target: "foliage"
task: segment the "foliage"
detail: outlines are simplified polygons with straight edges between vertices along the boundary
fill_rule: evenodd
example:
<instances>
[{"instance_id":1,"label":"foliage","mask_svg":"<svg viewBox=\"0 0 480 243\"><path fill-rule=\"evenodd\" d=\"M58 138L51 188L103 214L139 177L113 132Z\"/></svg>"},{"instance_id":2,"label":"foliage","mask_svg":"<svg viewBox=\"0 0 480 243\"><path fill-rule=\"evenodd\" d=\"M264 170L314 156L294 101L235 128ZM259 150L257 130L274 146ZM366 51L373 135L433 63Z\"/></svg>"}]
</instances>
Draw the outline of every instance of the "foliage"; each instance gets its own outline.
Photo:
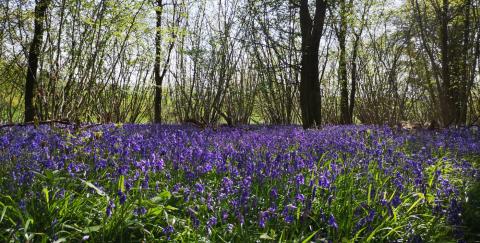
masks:
<instances>
[{"instance_id":1,"label":"foliage","mask_svg":"<svg viewBox=\"0 0 480 243\"><path fill-rule=\"evenodd\" d=\"M294 126L275 127L251 126L199 130L187 126L125 125L103 125L84 130L76 130L72 127L11 127L0 130L0 188L0 240L5 242L16 241L55 242L84 240L94 242L165 241L169 240L206 242L231 241L346 241L436 241L462 239L463 223L474 226L474 217L461 218L462 210L468 213L478 200L478 172L471 164L478 164L479 136L468 130L419 131L415 133L376 126L333 126L318 130L304 130ZM473 187L472 191L468 201L464 194Z\"/></svg>"}]
</instances>

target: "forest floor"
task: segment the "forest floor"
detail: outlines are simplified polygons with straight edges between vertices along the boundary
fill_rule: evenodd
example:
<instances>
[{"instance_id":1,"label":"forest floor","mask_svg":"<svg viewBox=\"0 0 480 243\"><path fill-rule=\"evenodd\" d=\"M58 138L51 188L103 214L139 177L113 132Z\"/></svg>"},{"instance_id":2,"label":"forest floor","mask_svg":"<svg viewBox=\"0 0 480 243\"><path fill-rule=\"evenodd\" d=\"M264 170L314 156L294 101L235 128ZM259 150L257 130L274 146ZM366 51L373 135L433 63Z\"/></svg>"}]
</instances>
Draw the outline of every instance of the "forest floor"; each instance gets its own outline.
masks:
<instances>
[{"instance_id":1,"label":"forest floor","mask_svg":"<svg viewBox=\"0 0 480 243\"><path fill-rule=\"evenodd\" d=\"M114 242L166 241L171 240L188 242L325 241L390 241L431 241L472 240L480 230L480 191L478 166L480 162L480 133L466 129L457 129L430 131L424 130L409 131L380 126L327 126L320 130L304 130L296 126L245 126L233 128L201 129L190 126L125 125L102 125L79 130L68 125L9 127L0 130L0 241L59 242L65 241Z\"/></svg>"}]
</instances>

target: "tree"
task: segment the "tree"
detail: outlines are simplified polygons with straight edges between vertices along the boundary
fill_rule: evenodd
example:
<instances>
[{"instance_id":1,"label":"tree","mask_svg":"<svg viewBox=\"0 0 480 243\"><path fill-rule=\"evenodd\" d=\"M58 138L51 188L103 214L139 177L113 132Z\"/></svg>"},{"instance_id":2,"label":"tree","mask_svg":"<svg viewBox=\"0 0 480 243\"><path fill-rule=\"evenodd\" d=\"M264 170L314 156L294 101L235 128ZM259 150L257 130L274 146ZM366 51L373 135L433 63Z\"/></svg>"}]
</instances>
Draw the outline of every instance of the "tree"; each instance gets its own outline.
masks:
<instances>
[{"instance_id":1,"label":"tree","mask_svg":"<svg viewBox=\"0 0 480 243\"><path fill-rule=\"evenodd\" d=\"M347 20L347 4L345 0L341 0L339 3L340 7L340 20L339 26L336 30L337 37L339 44L340 54L339 52L338 75L341 91L340 106L340 124L348 124L352 122L350 118L349 110L348 89L346 51Z\"/></svg>"},{"instance_id":2,"label":"tree","mask_svg":"<svg viewBox=\"0 0 480 243\"><path fill-rule=\"evenodd\" d=\"M310 14L308 0L301 0L300 5L300 22L302 42L301 47L302 55L301 53L300 96L300 102L303 127L305 128L309 128L321 125L321 100L319 74L319 62L318 58L320 41L324 26L327 6L327 2L323 0L316 0L315 5L316 7L313 20Z\"/></svg>"},{"instance_id":3,"label":"tree","mask_svg":"<svg viewBox=\"0 0 480 243\"><path fill-rule=\"evenodd\" d=\"M167 72L170 61L171 54L174 47L176 36L176 32L173 26L171 32L171 40L169 40L169 44L167 54L167 58L164 63L162 71L160 68L161 57L162 49L161 51L162 37L161 29L162 27L162 17L164 5L163 0L156 0L156 4L155 8L156 18L155 41L155 51L154 74L155 83L154 102L154 123L161 123L162 121L161 115L162 111L162 89L163 81ZM172 2L173 7L172 24L178 26L181 18L181 14L177 13L177 0Z\"/></svg>"},{"instance_id":4,"label":"tree","mask_svg":"<svg viewBox=\"0 0 480 243\"><path fill-rule=\"evenodd\" d=\"M156 15L155 43L155 52L154 75L155 82L154 115L154 123L161 123L161 110L162 90L162 86L163 80L160 70L161 46L161 37L162 15L163 5L162 0L156 0L156 7L155 11Z\"/></svg>"},{"instance_id":5,"label":"tree","mask_svg":"<svg viewBox=\"0 0 480 243\"><path fill-rule=\"evenodd\" d=\"M257 77L258 81L258 95L260 112L265 121L272 124L290 124L299 121L300 116L299 111L298 86L300 79L300 38L299 22L296 8L292 8L291 3L284 1L272 1L267 3L264 1L248 1L248 15L253 17L248 17L248 28L246 31L245 36L250 46L250 54L255 66L253 68L258 73Z\"/></svg>"},{"instance_id":6,"label":"tree","mask_svg":"<svg viewBox=\"0 0 480 243\"><path fill-rule=\"evenodd\" d=\"M44 22L46 15L48 7L51 1L49 0L38 0L35 5L34 16L34 33L33 38L30 44L30 47L28 55L28 63L26 79L25 88L25 105L24 122L30 122L34 120L36 115L36 110L35 106L37 81L37 76L38 62L41 48L43 41L44 26Z\"/></svg>"},{"instance_id":7,"label":"tree","mask_svg":"<svg viewBox=\"0 0 480 243\"><path fill-rule=\"evenodd\" d=\"M412 0L410 4L412 5L415 20L419 31L422 48L428 58L433 78L435 82L437 93L436 106L439 110L441 124L444 126L465 124L467 120L467 112L468 108L467 104L474 83L476 68L476 64L479 55L479 51L478 47L479 43L478 30L479 24L477 15L471 10L476 8L476 1L423 0L425 1Z\"/></svg>"},{"instance_id":8,"label":"tree","mask_svg":"<svg viewBox=\"0 0 480 243\"><path fill-rule=\"evenodd\" d=\"M365 1L361 4L357 4L362 8L361 14L358 19L349 18L349 16L355 17L354 2L350 0L347 4L346 0L339 0L339 20L338 27L335 26L335 30L337 37L339 46L338 71L338 76L340 87L340 124L349 124L353 123L353 111L355 104L355 98L358 74L357 66L358 52L361 36L366 25L366 16L372 4L372 0ZM353 36L352 45L350 66L351 86L349 90L347 62L347 36L349 32L349 28Z\"/></svg>"}]
</instances>

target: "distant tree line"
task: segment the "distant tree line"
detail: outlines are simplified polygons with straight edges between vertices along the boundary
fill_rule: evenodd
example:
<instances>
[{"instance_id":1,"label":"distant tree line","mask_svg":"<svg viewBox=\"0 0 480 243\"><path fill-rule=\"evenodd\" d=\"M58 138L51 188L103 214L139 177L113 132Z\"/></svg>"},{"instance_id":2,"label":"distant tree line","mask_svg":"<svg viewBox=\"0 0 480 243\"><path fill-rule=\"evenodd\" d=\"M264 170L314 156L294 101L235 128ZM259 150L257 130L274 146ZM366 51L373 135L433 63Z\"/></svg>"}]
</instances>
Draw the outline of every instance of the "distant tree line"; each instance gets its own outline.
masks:
<instances>
[{"instance_id":1,"label":"distant tree line","mask_svg":"<svg viewBox=\"0 0 480 243\"><path fill-rule=\"evenodd\" d=\"M139 122L174 123L191 121L202 124L226 123L230 125L255 123L284 124L302 123L305 129L325 124L397 124L402 121L435 122L445 127L478 123L480 114L480 0L407 0L403 1L383 0L288 0L198 0L5 0L0 2L0 123L28 122L52 120L79 122Z\"/></svg>"}]
</instances>

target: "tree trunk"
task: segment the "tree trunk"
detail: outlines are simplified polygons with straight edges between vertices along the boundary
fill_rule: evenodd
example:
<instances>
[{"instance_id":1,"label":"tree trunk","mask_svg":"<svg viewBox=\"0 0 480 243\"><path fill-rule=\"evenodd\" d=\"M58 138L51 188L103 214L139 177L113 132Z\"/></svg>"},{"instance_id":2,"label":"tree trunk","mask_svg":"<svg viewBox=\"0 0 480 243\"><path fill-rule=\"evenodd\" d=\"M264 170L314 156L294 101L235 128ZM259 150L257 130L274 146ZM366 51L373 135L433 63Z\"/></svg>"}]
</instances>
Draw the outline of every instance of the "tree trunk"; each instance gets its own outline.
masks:
<instances>
[{"instance_id":1,"label":"tree trunk","mask_svg":"<svg viewBox=\"0 0 480 243\"><path fill-rule=\"evenodd\" d=\"M347 12L345 0L340 0L340 24L339 28L337 32L337 39L338 37L340 51L339 56L338 71L338 75L340 86L341 95L340 100L340 124L347 124L351 123L349 117L350 117L349 113L348 86L347 73L346 50L346 40L347 22L346 18Z\"/></svg>"},{"instance_id":2,"label":"tree trunk","mask_svg":"<svg viewBox=\"0 0 480 243\"><path fill-rule=\"evenodd\" d=\"M474 51L470 51L473 47L470 35L471 35L471 18L470 9L472 4L471 0L466 0L463 6L464 19L463 24L463 39L462 46L463 44L462 53L463 57L461 70L462 84L460 85L461 89L459 93L459 124L467 124L468 100L471 94L471 88L470 81L475 72L470 71L475 69L475 64L473 64L473 68L471 63L475 63L475 61L471 62L471 57L475 55Z\"/></svg>"},{"instance_id":3,"label":"tree trunk","mask_svg":"<svg viewBox=\"0 0 480 243\"><path fill-rule=\"evenodd\" d=\"M36 100L37 74L39 56L43 40L44 25L44 21L48 7L50 3L50 0L40 0L36 2L34 13L34 32L33 39L30 45L28 56L28 63L26 79L25 88L25 100L24 98L25 106L24 121L29 122L33 121L37 115L36 106Z\"/></svg>"},{"instance_id":4,"label":"tree trunk","mask_svg":"<svg viewBox=\"0 0 480 243\"><path fill-rule=\"evenodd\" d=\"M455 122L454 109L455 104L453 94L453 88L450 81L450 61L448 53L449 52L448 37L448 16L449 4L448 0L443 0L441 19L440 32L441 65L442 85L441 94L440 98L441 98L440 104L442 119L443 126L448 126Z\"/></svg>"},{"instance_id":5,"label":"tree trunk","mask_svg":"<svg viewBox=\"0 0 480 243\"><path fill-rule=\"evenodd\" d=\"M300 3L300 21L302 40L301 51L302 49L301 61L300 102L303 127L308 128L319 126L321 125L321 99L320 88L318 51L325 20L326 10L327 6L326 1L320 0L316 0L316 8L313 21L309 12L308 0L302 0Z\"/></svg>"},{"instance_id":6,"label":"tree trunk","mask_svg":"<svg viewBox=\"0 0 480 243\"><path fill-rule=\"evenodd\" d=\"M360 33L356 38L354 42L353 48L352 59L352 63L351 84L350 100L349 104L349 123L353 123L353 113L355 102L356 87L357 75L357 64L358 48L361 32Z\"/></svg>"},{"instance_id":7,"label":"tree trunk","mask_svg":"<svg viewBox=\"0 0 480 243\"><path fill-rule=\"evenodd\" d=\"M155 53L154 74L155 84L154 107L154 123L162 123L161 117L162 105L161 106L162 98L162 87L163 79L160 71L161 45L161 29L162 13L163 7L162 0L156 0L156 10L155 8L156 15L156 19L155 42Z\"/></svg>"}]
</instances>

